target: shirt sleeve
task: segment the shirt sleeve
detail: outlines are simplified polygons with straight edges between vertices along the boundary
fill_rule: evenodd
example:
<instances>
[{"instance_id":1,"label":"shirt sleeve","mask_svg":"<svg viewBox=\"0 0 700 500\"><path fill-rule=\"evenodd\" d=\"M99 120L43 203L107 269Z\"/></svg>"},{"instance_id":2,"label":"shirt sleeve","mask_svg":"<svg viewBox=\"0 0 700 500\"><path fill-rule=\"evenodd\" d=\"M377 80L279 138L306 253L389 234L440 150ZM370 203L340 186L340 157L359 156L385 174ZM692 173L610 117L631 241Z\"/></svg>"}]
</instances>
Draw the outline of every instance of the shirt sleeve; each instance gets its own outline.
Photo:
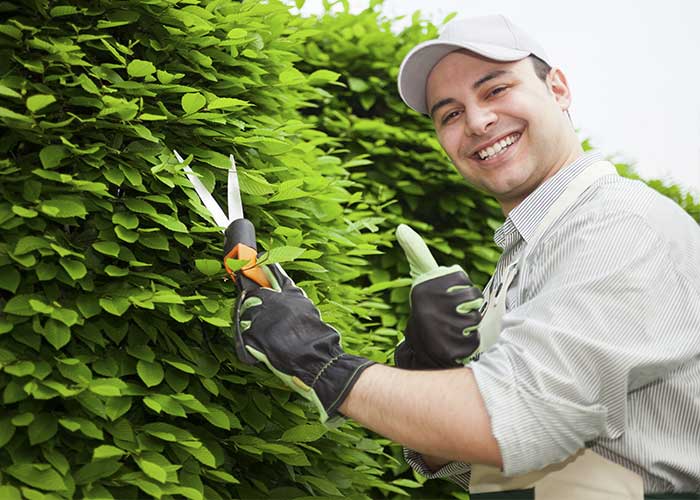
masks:
<instances>
[{"instance_id":1,"label":"shirt sleeve","mask_svg":"<svg viewBox=\"0 0 700 500\"><path fill-rule=\"evenodd\" d=\"M676 319L690 316L690 304L698 301L697 292L674 267L667 242L638 215L614 213L588 213L571 218L542 241L520 269L520 304L503 316L500 339L471 366L491 420L492 430L501 450L504 474L508 476L526 473L563 460L597 438L619 438L625 431L628 392L658 379L695 356L697 348L690 339L697 338L691 330L699 325Z\"/></svg>"},{"instance_id":2,"label":"shirt sleeve","mask_svg":"<svg viewBox=\"0 0 700 500\"><path fill-rule=\"evenodd\" d=\"M404 457L406 461L416 472L429 479L447 479L457 484L466 490L470 489L469 488L471 473L471 465L463 462L449 462L436 471L432 471L427 465L419 452L407 448L403 448Z\"/></svg>"}]
</instances>

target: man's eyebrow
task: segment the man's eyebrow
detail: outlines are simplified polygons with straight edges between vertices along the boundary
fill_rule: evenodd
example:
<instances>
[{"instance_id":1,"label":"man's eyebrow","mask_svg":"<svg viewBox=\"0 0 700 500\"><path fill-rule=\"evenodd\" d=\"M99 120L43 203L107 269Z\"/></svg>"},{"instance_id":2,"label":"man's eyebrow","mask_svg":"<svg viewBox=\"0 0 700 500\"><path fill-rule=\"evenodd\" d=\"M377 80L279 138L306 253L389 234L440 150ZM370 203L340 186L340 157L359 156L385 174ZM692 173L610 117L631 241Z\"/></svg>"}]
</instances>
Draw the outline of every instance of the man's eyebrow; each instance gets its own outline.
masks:
<instances>
[{"instance_id":1,"label":"man's eyebrow","mask_svg":"<svg viewBox=\"0 0 700 500\"><path fill-rule=\"evenodd\" d=\"M478 80L473 84L472 88L475 90L479 88L483 84L488 81L498 77L504 74L513 73L508 70L496 70L489 73Z\"/></svg>"},{"instance_id":2,"label":"man's eyebrow","mask_svg":"<svg viewBox=\"0 0 700 500\"><path fill-rule=\"evenodd\" d=\"M472 86L473 89L476 90L483 84L504 74L512 73L512 71L506 70L495 70L485 75L475 82ZM444 106L455 102L455 98L446 98L439 101L431 107L429 115L432 117L439 108Z\"/></svg>"},{"instance_id":3,"label":"man's eyebrow","mask_svg":"<svg viewBox=\"0 0 700 500\"><path fill-rule=\"evenodd\" d=\"M457 101L453 98L446 98L439 101L431 107L429 116L431 116L432 117L437 109L446 105L452 104L453 103Z\"/></svg>"}]
</instances>

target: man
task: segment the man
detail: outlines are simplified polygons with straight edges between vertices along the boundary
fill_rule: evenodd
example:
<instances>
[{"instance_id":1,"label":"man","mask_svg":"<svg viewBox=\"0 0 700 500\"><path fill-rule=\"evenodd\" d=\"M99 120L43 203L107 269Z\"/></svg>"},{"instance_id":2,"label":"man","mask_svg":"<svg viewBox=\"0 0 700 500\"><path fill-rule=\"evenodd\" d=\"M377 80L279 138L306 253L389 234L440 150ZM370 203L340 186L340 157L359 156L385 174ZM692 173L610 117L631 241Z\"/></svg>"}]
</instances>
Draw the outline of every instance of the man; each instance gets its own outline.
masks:
<instances>
[{"instance_id":1,"label":"man","mask_svg":"<svg viewBox=\"0 0 700 500\"><path fill-rule=\"evenodd\" d=\"M243 292L236 315L244 347L299 393L316 403L324 420L338 412L405 446L410 464L431 477L449 477L474 492L497 492L483 498L695 498L700 489L700 228L680 207L638 182L622 179L599 155L583 153L568 114L572 94L562 70L549 67L547 55L533 39L500 15L449 22L439 39L421 44L406 56L399 75L399 90L406 104L431 117L440 143L464 178L495 197L508 219L494 237L504 251L486 293L482 322L473 310L481 301L463 270L435 266L415 234L403 227L398 236L407 252L415 279L406 341L397 348L397 369L343 353L337 332L321 321L316 309L278 266L269 270L276 288ZM480 341L478 360L473 359Z\"/></svg>"}]
</instances>

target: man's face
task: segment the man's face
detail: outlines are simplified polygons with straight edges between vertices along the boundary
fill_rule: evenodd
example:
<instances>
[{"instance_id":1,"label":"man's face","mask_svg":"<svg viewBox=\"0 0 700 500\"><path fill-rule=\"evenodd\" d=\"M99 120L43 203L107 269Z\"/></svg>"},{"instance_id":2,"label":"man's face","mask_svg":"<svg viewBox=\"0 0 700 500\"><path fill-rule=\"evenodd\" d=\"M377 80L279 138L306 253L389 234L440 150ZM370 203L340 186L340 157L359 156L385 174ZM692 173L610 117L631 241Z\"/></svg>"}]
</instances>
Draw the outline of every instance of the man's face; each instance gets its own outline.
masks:
<instances>
[{"instance_id":1,"label":"man's face","mask_svg":"<svg viewBox=\"0 0 700 500\"><path fill-rule=\"evenodd\" d=\"M537 77L531 61L527 59L511 63L494 62L474 55L466 51L457 51L446 56L435 66L428 78L426 89L427 103L440 143L460 173L473 185L495 196L506 214L516 206L545 180L580 154L580 147L565 113L570 103L570 93L564 76L560 70L551 70L546 83Z\"/></svg>"}]
</instances>

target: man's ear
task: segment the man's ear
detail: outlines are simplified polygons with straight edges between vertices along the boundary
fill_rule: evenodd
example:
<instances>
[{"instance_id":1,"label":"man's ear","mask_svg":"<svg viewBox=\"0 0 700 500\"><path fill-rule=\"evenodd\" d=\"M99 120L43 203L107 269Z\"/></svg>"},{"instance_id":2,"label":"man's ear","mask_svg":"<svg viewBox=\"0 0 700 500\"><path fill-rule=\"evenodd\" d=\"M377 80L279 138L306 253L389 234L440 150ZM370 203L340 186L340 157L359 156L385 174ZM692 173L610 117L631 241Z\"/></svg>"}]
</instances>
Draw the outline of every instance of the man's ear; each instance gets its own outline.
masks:
<instances>
[{"instance_id":1,"label":"man's ear","mask_svg":"<svg viewBox=\"0 0 700 500\"><path fill-rule=\"evenodd\" d=\"M549 90L552 94L562 110L565 111L569 109L572 99L567 80L563 72L558 68L553 68L547 76L547 85Z\"/></svg>"}]
</instances>

